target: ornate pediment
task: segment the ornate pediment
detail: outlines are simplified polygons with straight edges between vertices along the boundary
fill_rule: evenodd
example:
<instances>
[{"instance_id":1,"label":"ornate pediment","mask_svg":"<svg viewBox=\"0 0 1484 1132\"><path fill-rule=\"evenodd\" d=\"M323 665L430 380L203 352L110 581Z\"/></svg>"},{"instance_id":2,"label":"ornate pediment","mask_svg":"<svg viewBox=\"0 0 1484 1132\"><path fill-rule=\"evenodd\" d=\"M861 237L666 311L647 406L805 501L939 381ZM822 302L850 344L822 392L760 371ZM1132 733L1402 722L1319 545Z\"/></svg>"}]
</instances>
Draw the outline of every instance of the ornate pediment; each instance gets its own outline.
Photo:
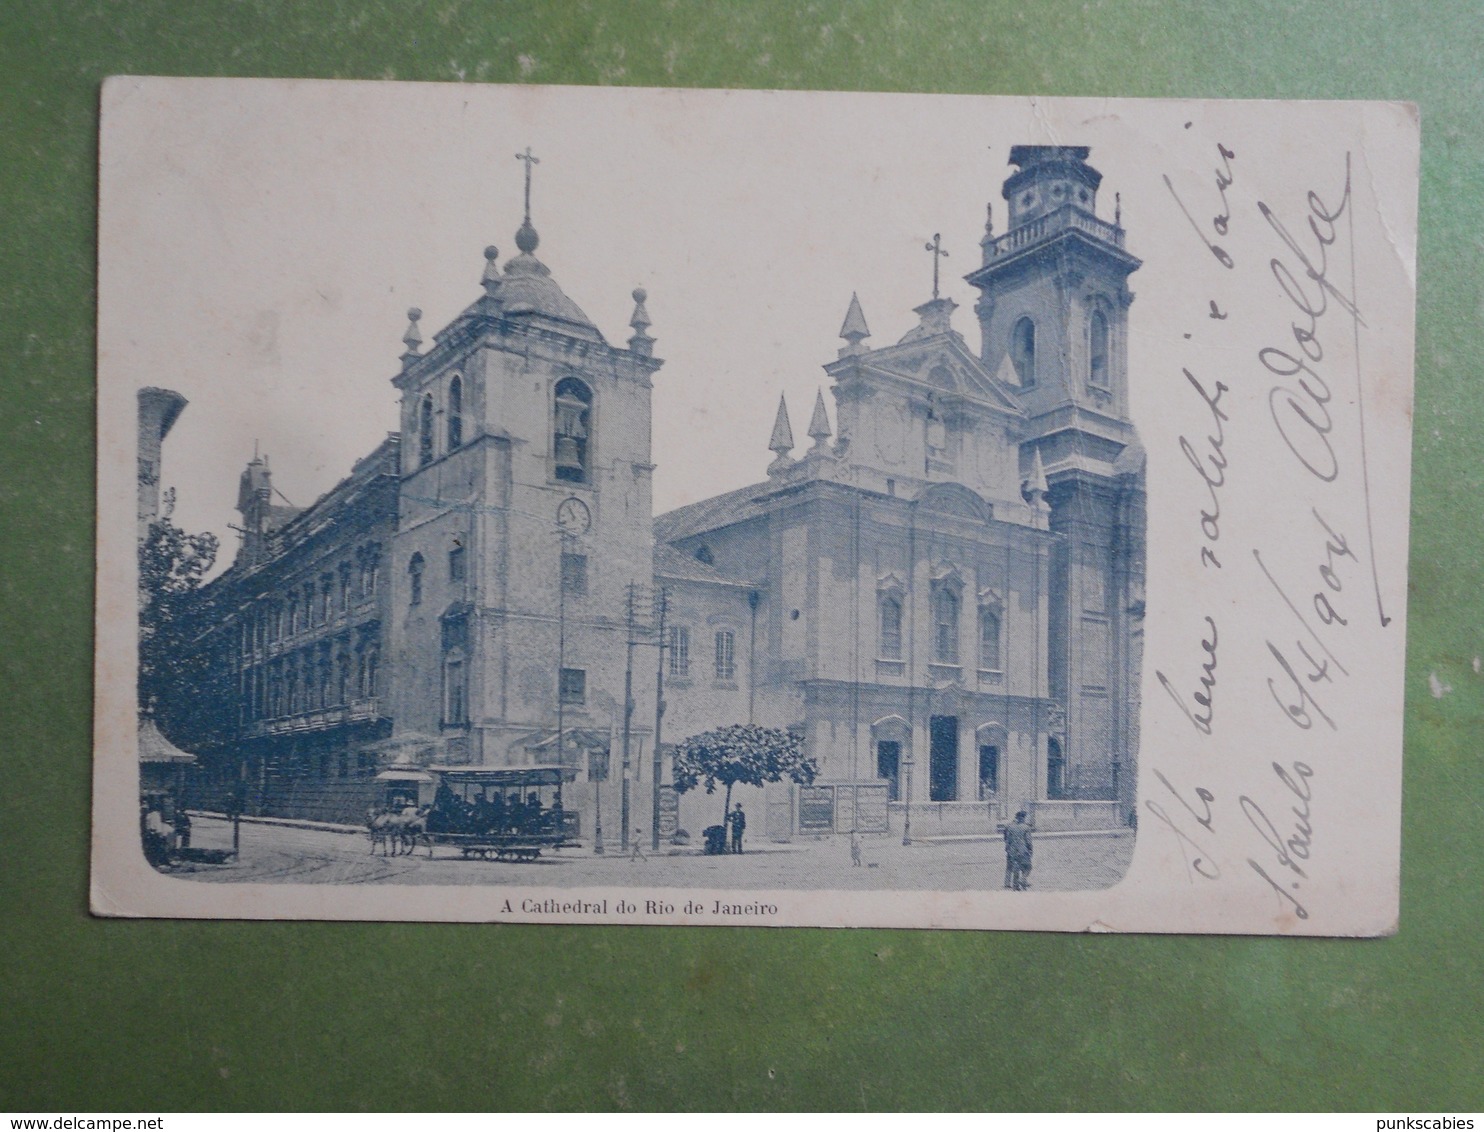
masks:
<instances>
[{"instance_id":1,"label":"ornate pediment","mask_svg":"<svg viewBox=\"0 0 1484 1132\"><path fill-rule=\"evenodd\" d=\"M932 581L934 586L949 588L961 593L965 585L963 575L957 566L942 560L933 570Z\"/></svg>"},{"instance_id":2,"label":"ornate pediment","mask_svg":"<svg viewBox=\"0 0 1484 1132\"><path fill-rule=\"evenodd\" d=\"M986 523L993 520L993 507L975 492L962 484L949 482L929 485L917 498L916 505L925 511Z\"/></svg>"},{"instance_id":3,"label":"ornate pediment","mask_svg":"<svg viewBox=\"0 0 1484 1132\"><path fill-rule=\"evenodd\" d=\"M877 592L882 595L893 593L901 595L906 593L906 582L893 572L889 572L879 577L877 583Z\"/></svg>"}]
</instances>

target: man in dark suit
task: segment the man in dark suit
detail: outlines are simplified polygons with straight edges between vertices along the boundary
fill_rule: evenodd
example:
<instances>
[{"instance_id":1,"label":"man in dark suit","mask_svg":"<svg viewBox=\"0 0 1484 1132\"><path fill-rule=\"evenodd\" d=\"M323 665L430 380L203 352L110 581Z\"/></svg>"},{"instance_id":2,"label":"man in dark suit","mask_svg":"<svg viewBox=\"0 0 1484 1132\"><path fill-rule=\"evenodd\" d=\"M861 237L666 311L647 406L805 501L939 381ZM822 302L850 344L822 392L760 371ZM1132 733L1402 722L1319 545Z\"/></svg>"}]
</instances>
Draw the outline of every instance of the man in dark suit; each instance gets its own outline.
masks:
<instances>
[{"instance_id":1,"label":"man in dark suit","mask_svg":"<svg viewBox=\"0 0 1484 1132\"><path fill-rule=\"evenodd\" d=\"M746 819L742 804L738 802L727 818L731 828L731 851L736 854L741 854L743 850L743 837L746 826Z\"/></svg>"},{"instance_id":2,"label":"man in dark suit","mask_svg":"<svg viewBox=\"0 0 1484 1132\"><path fill-rule=\"evenodd\" d=\"M1004 835L1006 858L1005 887L1017 890L1023 890L1029 887L1029 877L1032 866L1032 827L1027 822L1027 813L1023 810L1017 812L1014 823L1005 827Z\"/></svg>"}]
</instances>

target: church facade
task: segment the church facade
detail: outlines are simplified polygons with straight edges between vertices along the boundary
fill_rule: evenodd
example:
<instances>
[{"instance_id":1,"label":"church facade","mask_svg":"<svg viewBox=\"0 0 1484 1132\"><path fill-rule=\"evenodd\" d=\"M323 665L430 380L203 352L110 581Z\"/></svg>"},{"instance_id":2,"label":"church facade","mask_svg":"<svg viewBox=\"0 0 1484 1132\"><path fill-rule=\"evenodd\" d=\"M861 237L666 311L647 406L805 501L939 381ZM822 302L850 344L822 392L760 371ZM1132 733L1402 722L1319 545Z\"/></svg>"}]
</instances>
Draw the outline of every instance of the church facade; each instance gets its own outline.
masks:
<instances>
[{"instance_id":1,"label":"church facade","mask_svg":"<svg viewBox=\"0 0 1484 1132\"><path fill-rule=\"evenodd\" d=\"M239 500L244 537L237 561L200 595L212 733L179 737L214 755L219 780L247 780L260 808L323 818L360 813L386 765L566 765L585 837L601 811L616 829L621 793L630 796L632 824L647 827L666 744L722 724L751 722L801 730L824 786L874 791L898 830L985 829L1029 805L1044 829L1121 825L1132 813L1137 759L1144 574L1144 463L1128 410L1127 323L1134 269L1120 224L1098 218L1099 177L1085 147L1015 146L1003 193L1010 221L1003 235L987 226L975 272L977 349L955 324L955 303L934 293L898 342L875 345L862 306L852 297L821 392L800 446L781 401L766 480L654 517L650 405L660 367L642 292L636 289L628 341L611 344L541 263L529 209L505 264L488 248L481 295L426 343L414 309L394 385L401 396L400 427L344 481L304 513L275 508L265 460L248 466ZM803 828L800 791L783 785L747 802L777 837ZM682 798L679 825L694 829L715 819L708 799Z\"/></svg>"}]
</instances>

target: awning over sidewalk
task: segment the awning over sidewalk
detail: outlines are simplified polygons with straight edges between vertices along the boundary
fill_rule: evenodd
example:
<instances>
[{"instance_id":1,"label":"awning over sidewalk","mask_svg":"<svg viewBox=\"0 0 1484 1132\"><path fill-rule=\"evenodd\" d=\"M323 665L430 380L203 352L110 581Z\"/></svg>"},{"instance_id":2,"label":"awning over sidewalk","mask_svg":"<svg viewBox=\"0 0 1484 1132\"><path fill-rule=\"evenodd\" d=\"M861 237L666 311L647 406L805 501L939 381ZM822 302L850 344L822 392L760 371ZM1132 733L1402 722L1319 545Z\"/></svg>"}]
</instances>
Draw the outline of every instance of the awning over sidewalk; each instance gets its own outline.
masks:
<instances>
[{"instance_id":1,"label":"awning over sidewalk","mask_svg":"<svg viewBox=\"0 0 1484 1132\"><path fill-rule=\"evenodd\" d=\"M139 760L141 764L166 764L187 765L197 763L197 757L180 749L170 742L159 730L152 718L145 717L140 720L138 730L138 744Z\"/></svg>"},{"instance_id":2,"label":"awning over sidewalk","mask_svg":"<svg viewBox=\"0 0 1484 1132\"><path fill-rule=\"evenodd\" d=\"M391 768L376 774L376 781L387 781L421 783L431 783L435 781L435 777L424 771L413 768Z\"/></svg>"}]
</instances>

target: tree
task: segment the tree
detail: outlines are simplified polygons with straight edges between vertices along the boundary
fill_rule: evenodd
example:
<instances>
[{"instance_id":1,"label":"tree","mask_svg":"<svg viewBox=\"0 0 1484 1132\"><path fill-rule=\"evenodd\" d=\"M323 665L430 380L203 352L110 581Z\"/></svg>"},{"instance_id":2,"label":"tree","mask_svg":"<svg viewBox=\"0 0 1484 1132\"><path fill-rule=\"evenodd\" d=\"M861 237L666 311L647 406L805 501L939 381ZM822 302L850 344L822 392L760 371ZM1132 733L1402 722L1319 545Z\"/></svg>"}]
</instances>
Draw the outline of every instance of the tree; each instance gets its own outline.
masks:
<instances>
[{"instance_id":1,"label":"tree","mask_svg":"<svg viewBox=\"0 0 1484 1132\"><path fill-rule=\"evenodd\" d=\"M219 542L214 533L188 534L175 525L167 516L152 522L139 548L139 659L138 688L140 709L150 714L172 698L171 691L180 687L193 650L191 606L204 578L215 563Z\"/></svg>"},{"instance_id":2,"label":"tree","mask_svg":"<svg viewBox=\"0 0 1484 1132\"><path fill-rule=\"evenodd\" d=\"M704 732L686 739L675 749L673 761L673 785L680 794L704 784L707 794L714 794L719 783L725 786L723 815L729 810L732 787L737 784L760 786L787 778L803 784L813 783L819 769L815 760L804 755L801 737L794 732L748 724L736 724Z\"/></svg>"}]
</instances>

